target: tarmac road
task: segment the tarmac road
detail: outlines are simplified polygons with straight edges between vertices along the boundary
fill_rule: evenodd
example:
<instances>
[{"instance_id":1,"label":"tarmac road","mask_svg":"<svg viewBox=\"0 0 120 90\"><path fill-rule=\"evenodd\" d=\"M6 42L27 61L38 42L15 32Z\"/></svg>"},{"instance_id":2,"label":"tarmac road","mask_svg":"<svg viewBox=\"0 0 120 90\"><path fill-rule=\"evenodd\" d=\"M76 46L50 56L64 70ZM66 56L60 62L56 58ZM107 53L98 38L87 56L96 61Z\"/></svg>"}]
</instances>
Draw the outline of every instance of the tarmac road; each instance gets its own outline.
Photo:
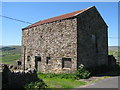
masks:
<instances>
[{"instance_id":1,"label":"tarmac road","mask_svg":"<svg viewBox=\"0 0 120 90\"><path fill-rule=\"evenodd\" d=\"M118 88L118 77L110 77L105 79L104 79L90 85L82 86L84 87L78 87L81 88Z\"/></svg>"},{"instance_id":2,"label":"tarmac road","mask_svg":"<svg viewBox=\"0 0 120 90\"><path fill-rule=\"evenodd\" d=\"M0 90L2 89L2 72L0 72Z\"/></svg>"}]
</instances>

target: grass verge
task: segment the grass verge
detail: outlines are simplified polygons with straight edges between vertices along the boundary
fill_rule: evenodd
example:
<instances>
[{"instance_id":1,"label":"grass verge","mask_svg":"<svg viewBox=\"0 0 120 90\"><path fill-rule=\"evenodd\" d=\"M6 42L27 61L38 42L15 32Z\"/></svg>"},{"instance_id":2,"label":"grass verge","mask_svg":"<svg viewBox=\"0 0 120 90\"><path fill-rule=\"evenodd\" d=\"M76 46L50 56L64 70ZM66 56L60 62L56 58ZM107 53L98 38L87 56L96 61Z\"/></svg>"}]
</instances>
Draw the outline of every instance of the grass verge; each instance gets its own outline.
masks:
<instances>
[{"instance_id":1,"label":"grass verge","mask_svg":"<svg viewBox=\"0 0 120 90\"><path fill-rule=\"evenodd\" d=\"M62 78L62 79L58 77L53 77L51 78L47 77L43 77L46 75L42 74L38 74L38 77L44 81L47 85L48 87L46 88L75 88L79 86L85 85L87 83L83 81L80 81L72 79L66 79Z\"/></svg>"}]
</instances>

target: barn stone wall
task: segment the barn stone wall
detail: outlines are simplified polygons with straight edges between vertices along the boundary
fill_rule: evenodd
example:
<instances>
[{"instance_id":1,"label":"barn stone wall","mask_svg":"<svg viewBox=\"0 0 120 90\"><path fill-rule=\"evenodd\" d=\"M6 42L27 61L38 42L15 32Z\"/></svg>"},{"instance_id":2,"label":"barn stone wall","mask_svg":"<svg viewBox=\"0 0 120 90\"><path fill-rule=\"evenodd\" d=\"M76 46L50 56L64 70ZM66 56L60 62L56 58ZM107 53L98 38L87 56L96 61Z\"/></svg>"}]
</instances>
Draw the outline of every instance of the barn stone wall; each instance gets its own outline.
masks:
<instances>
[{"instance_id":1,"label":"barn stone wall","mask_svg":"<svg viewBox=\"0 0 120 90\"><path fill-rule=\"evenodd\" d=\"M22 33L22 63L24 67L24 58L25 60L25 68L34 67L38 67L37 70L44 73L57 73L66 72L70 73L75 71L77 68L77 23L76 18L69 18L71 19L62 20L49 23L48 23L34 27L27 29L23 30ZM35 58L35 56L40 59L40 58L42 59L38 61L36 65ZM68 64L72 66L69 68L64 67L67 62ZM67 61L65 62L64 63L62 58L67 59ZM39 66L36 66L37 65Z\"/></svg>"},{"instance_id":2,"label":"barn stone wall","mask_svg":"<svg viewBox=\"0 0 120 90\"><path fill-rule=\"evenodd\" d=\"M106 23L104 21L97 10L96 9L94 6L93 8L91 8L82 13L78 16L77 23L77 52L78 58L77 56L78 62L78 67L80 64L84 64L86 68L87 67L91 67L103 65L107 65L108 63L108 42L107 27Z\"/></svg>"},{"instance_id":3,"label":"barn stone wall","mask_svg":"<svg viewBox=\"0 0 120 90\"><path fill-rule=\"evenodd\" d=\"M70 73L75 71L81 63L85 65L85 67L91 67L103 65L108 65L108 41L107 28L108 28L106 24L95 7L92 7L76 16L72 18L56 21L37 26L26 29L22 31L22 58L22 63L25 68L31 68L29 67L35 68L39 71L45 73L57 73L66 72ZM24 65L25 62L25 67Z\"/></svg>"}]
</instances>

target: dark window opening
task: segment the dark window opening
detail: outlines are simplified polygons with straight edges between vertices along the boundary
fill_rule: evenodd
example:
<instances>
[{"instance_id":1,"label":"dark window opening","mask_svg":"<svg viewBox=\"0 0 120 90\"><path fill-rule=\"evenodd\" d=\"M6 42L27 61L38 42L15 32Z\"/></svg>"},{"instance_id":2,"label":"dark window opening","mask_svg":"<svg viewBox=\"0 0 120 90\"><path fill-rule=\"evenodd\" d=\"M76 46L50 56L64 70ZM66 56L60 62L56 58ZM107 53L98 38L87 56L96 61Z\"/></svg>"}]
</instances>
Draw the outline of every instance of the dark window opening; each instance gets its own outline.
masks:
<instances>
[{"instance_id":1,"label":"dark window opening","mask_svg":"<svg viewBox=\"0 0 120 90\"><path fill-rule=\"evenodd\" d=\"M62 68L71 68L72 66L71 58L62 58Z\"/></svg>"},{"instance_id":2,"label":"dark window opening","mask_svg":"<svg viewBox=\"0 0 120 90\"><path fill-rule=\"evenodd\" d=\"M48 64L51 58L50 57L46 57L46 64Z\"/></svg>"},{"instance_id":3,"label":"dark window opening","mask_svg":"<svg viewBox=\"0 0 120 90\"><path fill-rule=\"evenodd\" d=\"M30 61L30 56L27 56L27 61Z\"/></svg>"},{"instance_id":4,"label":"dark window opening","mask_svg":"<svg viewBox=\"0 0 120 90\"><path fill-rule=\"evenodd\" d=\"M35 60L37 61L41 61L41 57L39 56L35 56Z\"/></svg>"},{"instance_id":5,"label":"dark window opening","mask_svg":"<svg viewBox=\"0 0 120 90\"><path fill-rule=\"evenodd\" d=\"M61 37L63 37L63 34L61 34Z\"/></svg>"},{"instance_id":6,"label":"dark window opening","mask_svg":"<svg viewBox=\"0 0 120 90\"><path fill-rule=\"evenodd\" d=\"M22 62L21 61L17 61L18 66L19 65L22 65Z\"/></svg>"},{"instance_id":7,"label":"dark window opening","mask_svg":"<svg viewBox=\"0 0 120 90\"><path fill-rule=\"evenodd\" d=\"M96 53L98 53L98 47L97 38L95 39L96 41L95 40L96 43Z\"/></svg>"}]
</instances>

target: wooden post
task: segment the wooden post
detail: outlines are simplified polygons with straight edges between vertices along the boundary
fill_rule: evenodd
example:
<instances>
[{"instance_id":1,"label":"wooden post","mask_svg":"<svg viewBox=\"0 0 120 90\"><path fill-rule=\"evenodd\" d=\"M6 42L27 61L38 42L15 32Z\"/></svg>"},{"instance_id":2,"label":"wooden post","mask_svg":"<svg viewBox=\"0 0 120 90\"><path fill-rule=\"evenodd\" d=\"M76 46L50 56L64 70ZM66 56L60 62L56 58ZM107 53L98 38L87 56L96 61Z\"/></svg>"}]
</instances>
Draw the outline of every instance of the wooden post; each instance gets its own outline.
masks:
<instances>
[{"instance_id":1,"label":"wooden post","mask_svg":"<svg viewBox=\"0 0 120 90\"><path fill-rule=\"evenodd\" d=\"M25 70L25 59L26 47L24 45L24 72Z\"/></svg>"}]
</instances>

